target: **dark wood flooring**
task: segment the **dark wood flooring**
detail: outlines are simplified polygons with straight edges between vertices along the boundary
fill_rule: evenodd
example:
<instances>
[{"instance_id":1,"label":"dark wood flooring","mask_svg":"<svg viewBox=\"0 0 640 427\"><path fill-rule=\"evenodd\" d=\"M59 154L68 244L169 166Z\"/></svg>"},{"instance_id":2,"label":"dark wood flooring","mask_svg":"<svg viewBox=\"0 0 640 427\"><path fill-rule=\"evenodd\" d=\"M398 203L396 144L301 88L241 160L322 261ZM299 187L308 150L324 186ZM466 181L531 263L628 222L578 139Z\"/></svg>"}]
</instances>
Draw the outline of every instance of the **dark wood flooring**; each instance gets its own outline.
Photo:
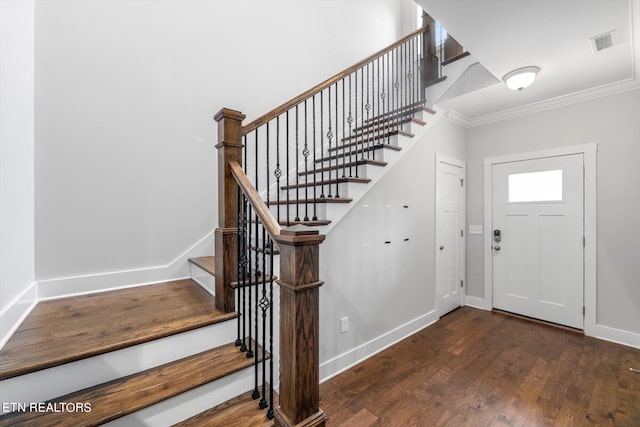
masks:
<instances>
[{"instance_id":1,"label":"dark wood flooring","mask_svg":"<svg viewBox=\"0 0 640 427\"><path fill-rule=\"evenodd\" d=\"M629 368L640 369L640 351L545 325L467 307L463 307L449 314L436 323L349 370L321 384L321 407L328 417L327 426L532 426L601 426L640 427L640 374Z\"/></svg>"},{"instance_id":2,"label":"dark wood flooring","mask_svg":"<svg viewBox=\"0 0 640 427\"><path fill-rule=\"evenodd\" d=\"M235 317L236 313L224 314L215 309L215 299L193 280L179 280L173 282L137 287L121 290L41 302L33 310L0 352L0 380L65 363L220 322Z\"/></svg>"}]
</instances>

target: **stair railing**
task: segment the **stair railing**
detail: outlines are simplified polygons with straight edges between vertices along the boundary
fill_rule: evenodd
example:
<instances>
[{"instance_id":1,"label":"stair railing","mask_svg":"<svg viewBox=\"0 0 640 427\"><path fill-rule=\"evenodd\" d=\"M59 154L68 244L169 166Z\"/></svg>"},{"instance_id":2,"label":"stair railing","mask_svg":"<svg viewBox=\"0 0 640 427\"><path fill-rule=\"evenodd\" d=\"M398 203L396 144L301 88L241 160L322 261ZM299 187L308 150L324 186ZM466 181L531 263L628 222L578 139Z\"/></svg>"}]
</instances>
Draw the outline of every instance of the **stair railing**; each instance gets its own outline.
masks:
<instances>
[{"instance_id":1,"label":"stair railing","mask_svg":"<svg viewBox=\"0 0 640 427\"><path fill-rule=\"evenodd\" d=\"M343 183L359 179L362 166L378 162L374 154L381 145L396 145L395 136L402 133L404 124L410 122L412 114L424 107L427 77L425 62L429 30L426 26L414 32L262 116L243 126L244 113L224 108L214 117L218 124L218 227L215 232L216 274L216 307L223 312L239 311L237 345L250 357L255 357L255 398L261 397L259 407L268 407L267 415L276 419L283 426L323 426L326 418L319 406L319 286L319 246L326 236L306 226L327 224L326 204L347 201ZM281 256L277 282L280 286L279 311L280 385L278 406L273 403L273 363L257 365L273 351L273 283L275 276L273 256L278 251Z\"/></svg>"},{"instance_id":2,"label":"stair railing","mask_svg":"<svg viewBox=\"0 0 640 427\"><path fill-rule=\"evenodd\" d=\"M304 421L309 426L324 426L325 416L319 406L319 287L323 284L319 279L319 245L325 239L318 231L305 226L298 226L282 229L242 168L241 126L244 115L234 110L223 109L214 117L218 123L219 211L219 226L216 230L216 304L219 309L234 311L235 305L225 306L226 302L233 302L237 298L237 309L239 316L237 344L246 355L254 358L254 383L253 398L259 399L258 406L267 410L266 417L277 419L282 426L294 426ZM278 406L274 404L273 381L274 375L273 352L274 335L273 308L274 304L273 283L275 279L273 257L277 250L280 254L279 281L280 288L279 307L280 389Z\"/></svg>"},{"instance_id":3,"label":"stair railing","mask_svg":"<svg viewBox=\"0 0 640 427\"><path fill-rule=\"evenodd\" d=\"M301 223L308 225L325 225L328 220L326 212L329 204L348 202L344 183L362 178L362 167L367 164L377 164L376 149L385 144L396 145L394 137L403 131L403 126L409 119L409 115L423 106L425 102L423 67L425 28L421 28L387 47L317 85L242 127L245 172L280 224L285 226Z\"/></svg>"}]
</instances>

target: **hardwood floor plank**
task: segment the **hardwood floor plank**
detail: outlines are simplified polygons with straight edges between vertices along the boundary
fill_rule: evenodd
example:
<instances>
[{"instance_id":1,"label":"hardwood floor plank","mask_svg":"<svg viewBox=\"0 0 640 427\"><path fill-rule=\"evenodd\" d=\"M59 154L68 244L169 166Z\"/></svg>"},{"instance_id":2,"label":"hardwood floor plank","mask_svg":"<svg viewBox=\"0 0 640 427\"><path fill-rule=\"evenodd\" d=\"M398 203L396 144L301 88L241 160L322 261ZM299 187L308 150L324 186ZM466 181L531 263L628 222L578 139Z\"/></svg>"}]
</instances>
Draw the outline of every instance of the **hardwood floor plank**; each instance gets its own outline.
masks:
<instances>
[{"instance_id":1,"label":"hardwood floor plank","mask_svg":"<svg viewBox=\"0 0 640 427\"><path fill-rule=\"evenodd\" d=\"M497 315L489 312L463 307L444 317L438 322L330 380L330 385L321 385L321 405L329 419L327 426L347 426L354 415L366 410L377 418L376 426L519 426L640 426L640 374L630 371L628 367L640 365L640 351L525 320Z\"/></svg>"},{"instance_id":2,"label":"hardwood floor plank","mask_svg":"<svg viewBox=\"0 0 640 427\"><path fill-rule=\"evenodd\" d=\"M215 309L215 299L193 280L180 280L172 282L42 302L37 305L0 352L0 380L130 346L234 318L236 313L224 314Z\"/></svg>"}]
</instances>

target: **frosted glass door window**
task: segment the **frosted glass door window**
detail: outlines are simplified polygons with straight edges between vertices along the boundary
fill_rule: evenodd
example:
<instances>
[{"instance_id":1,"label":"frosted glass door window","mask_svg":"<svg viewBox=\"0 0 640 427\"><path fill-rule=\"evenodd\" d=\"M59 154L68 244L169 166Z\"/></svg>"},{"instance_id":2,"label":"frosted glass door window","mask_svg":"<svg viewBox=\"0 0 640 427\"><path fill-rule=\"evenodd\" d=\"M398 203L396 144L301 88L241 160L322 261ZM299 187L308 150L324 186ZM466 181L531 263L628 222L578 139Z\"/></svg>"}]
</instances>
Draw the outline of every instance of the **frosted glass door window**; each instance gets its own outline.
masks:
<instances>
[{"instance_id":1,"label":"frosted glass door window","mask_svg":"<svg viewBox=\"0 0 640 427\"><path fill-rule=\"evenodd\" d=\"M509 202L532 202L559 201L563 201L563 171L561 170L553 170L534 172L510 174L508 178L508 198Z\"/></svg>"}]
</instances>

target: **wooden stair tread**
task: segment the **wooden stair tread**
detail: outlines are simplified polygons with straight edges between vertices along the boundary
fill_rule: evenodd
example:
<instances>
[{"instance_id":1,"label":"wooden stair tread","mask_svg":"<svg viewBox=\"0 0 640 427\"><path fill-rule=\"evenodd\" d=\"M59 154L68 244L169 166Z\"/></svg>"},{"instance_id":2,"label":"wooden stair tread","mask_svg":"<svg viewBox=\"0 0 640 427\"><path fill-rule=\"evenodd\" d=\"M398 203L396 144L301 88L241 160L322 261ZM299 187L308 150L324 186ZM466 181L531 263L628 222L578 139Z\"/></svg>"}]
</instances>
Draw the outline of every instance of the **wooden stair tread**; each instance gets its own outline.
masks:
<instances>
[{"instance_id":1,"label":"wooden stair tread","mask_svg":"<svg viewBox=\"0 0 640 427\"><path fill-rule=\"evenodd\" d=\"M370 151L374 151L380 149L388 149L396 151L401 151L403 148L396 145L383 143L378 143L372 145L347 152L333 154L319 159L316 159L316 163L322 163L331 160L343 158L347 159ZM351 143L340 146L340 147L336 149L340 149L344 147L348 147L356 145L356 143ZM361 142L358 142L357 145L361 145ZM332 148L331 151L333 151L337 148Z\"/></svg>"},{"instance_id":2,"label":"wooden stair tread","mask_svg":"<svg viewBox=\"0 0 640 427\"><path fill-rule=\"evenodd\" d=\"M368 128L374 127L378 127L378 129L384 129L401 125L408 123L414 123L423 126L428 123L424 121L412 116L405 116L400 118L396 116L391 117L383 118L374 122L367 123L361 126L353 128L353 132L358 132Z\"/></svg>"},{"instance_id":3,"label":"wooden stair tread","mask_svg":"<svg viewBox=\"0 0 640 427\"><path fill-rule=\"evenodd\" d=\"M215 256L203 256L205 257L189 258L189 262L190 262L199 267L213 276L215 276Z\"/></svg>"},{"instance_id":4,"label":"wooden stair tread","mask_svg":"<svg viewBox=\"0 0 640 427\"><path fill-rule=\"evenodd\" d=\"M367 178L343 177L339 177L341 178L321 181L312 181L296 184L281 186L281 190L285 190L299 188L318 186L325 185L329 185L339 183L367 183L371 182L371 179Z\"/></svg>"},{"instance_id":5,"label":"wooden stair tread","mask_svg":"<svg viewBox=\"0 0 640 427\"><path fill-rule=\"evenodd\" d=\"M267 409L259 409L258 404L259 400L252 399L252 392L248 391L208 410L187 419L174 425L173 427L217 427L221 426L228 427L266 427L273 426L276 421L267 419ZM277 405L278 394L274 391L274 405Z\"/></svg>"},{"instance_id":6,"label":"wooden stair tread","mask_svg":"<svg viewBox=\"0 0 640 427\"><path fill-rule=\"evenodd\" d=\"M233 342L214 349L206 351L125 377L59 397L49 402L91 402L91 412L38 412L12 413L0 418L0 426L21 425L89 426L100 425L134 412L253 365L255 359L246 357ZM257 354L261 361L262 350L258 349Z\"/></svg>"},{"instance_id":7,"label":"wooden stair tread","mask_svg":"<svg viewBox=\"0 0 640 427\"><path fill-rule=\"evenodd\" d=\"M379 166L383 167L387 165L387 162L369 159L362 159L354 161L345 163L336 164L329 166L322 167L307 171L298 172L299 176L324 172L337 169L345 169L353 166L368 165Z\"/></svg>"},{"instance_id":8,"label":"wooden stair tread","mask_svg":"<svg viewBox=\"0 0 640 427\"><path fill-rule=\"evenodd\" d=\"M381 130L377 128L373 128L366 131L359 132L350 136L342 138L341 141L346 142L355 140L355 142L332 146L328 151L333 151L341 149L343 147L355 144L361 144L373 141L375 141L391 137L391 136L400 135L411 137L415 135L401 129Z\"/></svg>"},{"instance_id":9,"label":"wooden stair tread","mask_svg":"<svg viewBox=\"0 0 640 427\"><path fill-rule=\"evenodd\" d=\"M373 117L369 118L365 120L365 124L376 122L389 117L407 117L412 115L417 112L422 110L425 106L425 102L424 100L405 105L398 108Z\"/></svg>"},{"instance_id":10,"label":"wooden stair tread","mask_svg":"<svg viewBox=\"0 0 640 427\"><path fill-rule=\"evenodd\" d=\"M348 198L335 198L323 197L325 198L305 199L275 200L269 201L268 205L278 205L295 204L318 203L349 203L354 199Z\"/></svg>"},{"instance_id":11,"label":"wooden stair tread","mask_svg":"<svg viewBox=\"0 0 640 427\"><path fill-rule=\"evenodd\" d=\"M217 323L236 317L236 313L224 314L215 309L214 297L191 279L171 282L41 302L31 312L0 352L0 380L51 367Z\"/></svg>"}]
</instances>

